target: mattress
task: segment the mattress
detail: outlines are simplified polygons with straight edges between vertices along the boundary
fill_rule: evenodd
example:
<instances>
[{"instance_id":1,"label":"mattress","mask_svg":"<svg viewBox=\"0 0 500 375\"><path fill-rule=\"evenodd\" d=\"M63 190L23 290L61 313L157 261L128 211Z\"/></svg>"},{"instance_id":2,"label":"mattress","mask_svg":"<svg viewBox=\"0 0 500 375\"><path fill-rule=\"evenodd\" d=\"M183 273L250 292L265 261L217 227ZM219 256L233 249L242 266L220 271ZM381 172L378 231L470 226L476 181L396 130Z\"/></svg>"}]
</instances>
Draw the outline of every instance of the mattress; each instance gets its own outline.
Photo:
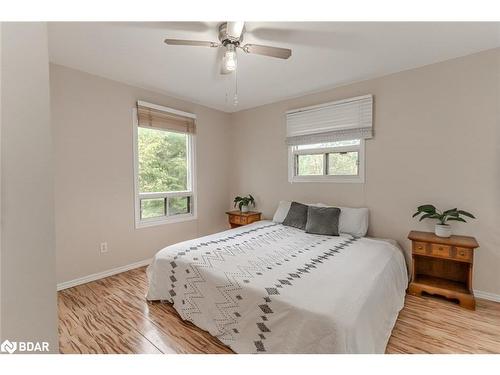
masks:
<instances>
[{"instance_id":1,"label":"mattress","mask_svg":"<svg viewBox=\"0 0 500 375\"><path fill-rule=\"evenodd\" d=\"M369 238L357 238L350 235L328 236L309 234L301 230L268 221L260 221L249 225L169 246L158 252L147 270L149 285L146 299L171 302L182 318L209 332L238 353L383 353L398 315L403 306L406 287L408 282L406 265L401 249L391 242Z\"/></svg>"}]
</instances>

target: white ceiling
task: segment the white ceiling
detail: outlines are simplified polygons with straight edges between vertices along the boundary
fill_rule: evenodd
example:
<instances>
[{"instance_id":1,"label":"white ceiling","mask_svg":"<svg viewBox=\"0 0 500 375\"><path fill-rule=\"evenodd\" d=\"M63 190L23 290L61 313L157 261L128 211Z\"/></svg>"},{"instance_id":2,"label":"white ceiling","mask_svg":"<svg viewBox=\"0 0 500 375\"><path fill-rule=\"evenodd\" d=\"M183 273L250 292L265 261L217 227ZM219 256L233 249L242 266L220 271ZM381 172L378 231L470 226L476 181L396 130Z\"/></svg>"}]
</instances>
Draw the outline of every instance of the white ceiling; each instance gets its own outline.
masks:
<instances>
[{"instance_id":1,"label":"white ceiling","mask_svg":"<svg viewBox=\"0 0 500 375\"><path fill-rule=\"evenodd\" d=\"M295 22L291 23L247 22L244 42L291 48L293 52L290 59L284 60L238 52L238 75L239 105L233 107L234 76L219 75L221 49L181 46L168 46L163 43L165 37L217 41L217 22L154 22L98 23L67 22L63 23L49 23L49 49L52 62L201 104L228 112L233 112L348 83L380 76L465 55L500 46L500 23L373 23Z\"/></svg>"}]
</instances>

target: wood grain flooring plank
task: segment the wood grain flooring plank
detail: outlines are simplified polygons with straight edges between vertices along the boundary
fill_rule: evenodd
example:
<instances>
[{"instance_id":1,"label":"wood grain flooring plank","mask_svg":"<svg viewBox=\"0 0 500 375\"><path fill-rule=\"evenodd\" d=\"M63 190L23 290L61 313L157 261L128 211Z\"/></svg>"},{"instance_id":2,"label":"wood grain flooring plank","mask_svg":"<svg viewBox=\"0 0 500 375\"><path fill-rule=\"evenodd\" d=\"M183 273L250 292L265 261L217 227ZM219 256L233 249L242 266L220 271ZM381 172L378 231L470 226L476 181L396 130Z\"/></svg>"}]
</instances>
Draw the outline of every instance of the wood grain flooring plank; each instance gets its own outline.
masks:
<instances>
[{"instance_id":1,"label":"wood grain flooring plank","mask_svg":"<svg viewBox=\"0 0 500 375\"><path fill-rule=\"evenodd\" d=\"M233 352L216 338L189 322L183 321L173 307L169 304L157 302L149 303L144 299L147 289L145 266L103 279L64 290L58 293L59 317L59 337L61 353L207 353L221 354ZM500 303L477 299L476 311L466 310L450 302L432 298L412 296L408 295L403 309L400 313L385 352L393 354L402 353L500 353Z\"/></svg>"}]
</instances>

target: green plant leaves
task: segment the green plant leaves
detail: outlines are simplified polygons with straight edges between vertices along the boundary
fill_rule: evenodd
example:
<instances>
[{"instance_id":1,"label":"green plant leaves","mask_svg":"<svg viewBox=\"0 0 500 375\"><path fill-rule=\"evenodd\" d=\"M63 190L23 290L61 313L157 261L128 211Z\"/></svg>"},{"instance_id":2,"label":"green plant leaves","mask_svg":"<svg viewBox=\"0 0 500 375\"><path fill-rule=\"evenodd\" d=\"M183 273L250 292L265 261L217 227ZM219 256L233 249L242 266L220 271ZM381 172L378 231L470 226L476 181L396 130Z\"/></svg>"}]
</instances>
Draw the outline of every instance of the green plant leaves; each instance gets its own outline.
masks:
<instances>
[{"instance_id":1,"label":"green plant leaves","mask_svg":"<svg viewBox=\"0 0 500 375\"><path fill-rule=\"evenodd\" d=\"M458 210L458 213L461 215L471 218L475 218L475 216L470 213L466 211L460 210Z\"/></svg>"},{"instance_id":2,"label":"green plant leaves","mask_svg":"<svg viewBox=\"0 0 500 375\"><path fill-rule=\"evenodd\" d=\"M428 204L424 205L422 205L418 207L417 208L417 212L414 213L412 217L415 217L423 213L430 215L431 215L437 212L435 206ZM426 216L429 217L431 216Z\"/></svg>"},{"instance_id":3,"label":"green plant leaves","mask_svg":"<svg viewBox=\"0 0 500 375\"><path fill-rule=\"evenodd\" d=\"M424 220L422 219L431 218L440 219L440 215L439 215L435 213L427 213L423 215L422 215L419 220L420 221Z\"/></svg>"},{"instance_id":4,"label":"green plant leaves","mask_svg":"<svg viewBox=\"0 0 500 375\"><path fill-rule=\"evenodd\" d=\"M234 207L238 206L241 212L241 208L244 206L247 206L251 204L255 207L255 201L253 196L249 194L248 196L244 197L238 196L234 198Z\"/></svg>"},{"instance_id":5,"label":"green plant leaves","mask_svg":"<svg viewBox=\"0 0 500 375\"><path fill-rule=\"evenodd\" d=\"M427 213L436 212L436 207L432 205L428 204L424 205L422 205L418 207L417 206L417 211L424 212L429 212Z\"/></svg>"},{"instance_id":6,"label":"green plant leaves","mask_svg":"<svg viewBox=\"0 0 500 375\"><path fill-rule=\"evenodd\" d=\"M451 221L456 221L465 222L467 221L462 218L458 217L451 217L446 220Z\"/></svg>"},{"instance_id":7,"label":"green plant leaves","mask_svg":"<svg viewBox=\"0 0 500 375\"><path fill-rule=\"evenodd\" d=\"M471 213L462 210L458 210L458 208L454 208L446 210L441 213L436 209L436 207L430 204L426 204L417 207L417 212L412 215L413 218L421 214L423 215L418 219L421 221L428 218L433 219L437 219L442 224L446 224L447 221L454 221L467 222L460 216L462 215L471 218L475 218Z\"/></svg>"}]
</instances>

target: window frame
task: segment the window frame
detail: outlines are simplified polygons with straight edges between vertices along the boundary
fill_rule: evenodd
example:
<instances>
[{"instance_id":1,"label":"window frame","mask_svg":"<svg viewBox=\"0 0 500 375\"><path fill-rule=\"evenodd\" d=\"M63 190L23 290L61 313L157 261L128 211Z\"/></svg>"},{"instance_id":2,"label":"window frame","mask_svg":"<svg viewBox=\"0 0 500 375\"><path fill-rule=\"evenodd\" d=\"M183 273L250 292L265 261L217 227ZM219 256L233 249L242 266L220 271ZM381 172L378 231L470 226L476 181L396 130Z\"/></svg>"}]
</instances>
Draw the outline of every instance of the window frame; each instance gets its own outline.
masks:
<instances>
[{"instance_id":1,"label":"window frame","mask_svg":"<svg viewBox=\"0 0 500 375\"><path fill-rule=\"evenodd\" d=\"M134 180L134 204L135 226L136 229L172 223L191 221L197 219L197 200L196 177L196 135L186 133L187 137L187 163L188 167L187 182L187 186L191 188L184 191L168 192L139 193L139 164L138 141L138 129L137 108L132 108L133 126L133 158ZM141 218L141 199L165 198L166 211L168 208L168 198L175 197L183 197L188 195L191 199L190 205L191 212L187 214L181 214L169 216L167 210L165 216L146 218ZM165 107L154 105L157 109L159 109L189 117L197 118L192 114L183 112ZM153 129L165 131L165 129L153 128Z\"/></svg>"},{"instance_id":2,"label":"window frame","mask_svg":"<svg viewBox=\"0 0 500 375\"><path fill-rule=\"evenodd\" d=\"M360 138L360 144L356 145L322 148L313 148L305 150L297 150L298 146L288 146L288 179L290 183L301 182L318 182L341 183L365 183L365 140ZM325 173L327 173L327 159L326 154L345 152L354 152L358 152L358 175L354 176L348 175L330 175L326 174L320 175L297 175L297 155L308 155L321 154L325 155L323 168Z\"/></svg>"}]
</instances>

